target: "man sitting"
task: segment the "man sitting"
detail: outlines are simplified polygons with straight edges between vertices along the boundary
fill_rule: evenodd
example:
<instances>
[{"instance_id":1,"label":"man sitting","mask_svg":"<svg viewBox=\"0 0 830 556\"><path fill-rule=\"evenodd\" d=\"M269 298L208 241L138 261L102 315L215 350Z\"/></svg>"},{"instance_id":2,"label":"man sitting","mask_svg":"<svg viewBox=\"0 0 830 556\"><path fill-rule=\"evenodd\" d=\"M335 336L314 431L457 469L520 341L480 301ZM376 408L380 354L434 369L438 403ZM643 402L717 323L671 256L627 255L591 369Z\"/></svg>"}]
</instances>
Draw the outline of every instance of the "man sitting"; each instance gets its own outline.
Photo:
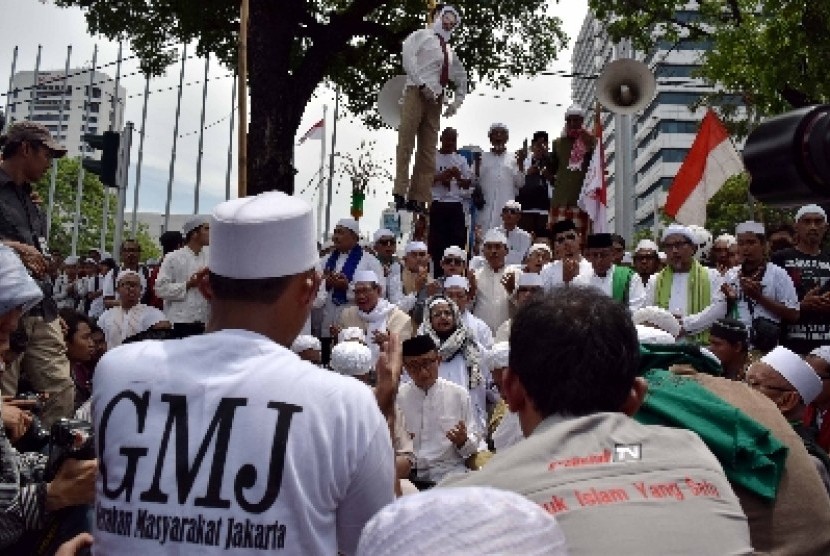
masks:
<instances>
[{"instance_id":1,"label":"man sitting","mask_svg":"<svg viewBox=\"0 0 830 556\"><path fill-rule=\"evenodd\" d=\"M694 432L640 424L631 419L646 395L646 382L637 376L640 349L628 309L590 288L558 288L545 298L530 300L515 316L511 333L509 365L502 378L502 389L511 410L517 413L525 439L501 454L496 454L482 470L464 477L446 480L442 486L488 485L521 493L557 516L573 554L752 554L746 517L716 458ZM672 531L670 536L655 535L654 531Z\"/></svg>"},{"instance_id":2,"label":"man sitting","mask_svg":"<svg viewBox=\"0 0 830 556\"><path fill-rule=\"evenodd\" d=\"M107 343L107 348L111 349L120 345L128 338L150 329L162 329L171 328L172 324L168 321L163 312L154 307L140 303L141 287L140 275L136 272L131 270L122 270L117 277L117 293L121 304L106 310L98 320L98 325L103 329Z\"/></svg>"}]
</instances>

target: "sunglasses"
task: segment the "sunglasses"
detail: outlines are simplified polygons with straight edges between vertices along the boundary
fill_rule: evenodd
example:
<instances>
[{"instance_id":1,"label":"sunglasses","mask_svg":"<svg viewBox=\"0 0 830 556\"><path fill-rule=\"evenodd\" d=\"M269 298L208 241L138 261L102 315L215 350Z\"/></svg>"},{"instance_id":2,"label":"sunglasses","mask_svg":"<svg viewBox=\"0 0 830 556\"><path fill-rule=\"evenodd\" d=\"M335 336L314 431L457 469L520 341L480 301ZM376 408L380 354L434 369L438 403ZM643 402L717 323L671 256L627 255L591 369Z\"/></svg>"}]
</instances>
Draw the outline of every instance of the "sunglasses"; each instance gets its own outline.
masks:
<instances>
[{"instance_id":1,"label":"sunglasses","mask_svg":"<svg viewBox=\"0 0 830 556\"><path fill-rule=\"evenodd\" d=\"M376 243L379 245L387 245L385 246L394 245L396 241L396 240L392 238L388 238L384 239L379 239Z\"/></svg>"},{"instance_id":2,"label":"sunglasses","mask_svg":"<svg viewBox=\"0 0 830 556\"><path fill-rule=\"evenodd\" d=\"M458 258L454 258L448 257L450 258L444 258L442 261L443 264L452 265L463 265L464 263L463 259Z\"/></svg>"},{"instance_id":3,"label":"sunglasses","mask_svg":"<svg viewBox=\"0 0 830 556\"><path fill-rule=\"evenodd\" d=\"M520 213L520 211L519 209L511 208L506 208L501 212L505 213L516 214Z\"/></svg>"},{"instance_id":4,"label":"sunglasses","mask_svg":"<svg viewBox=\"0 0 830 556\"><path fill-rule=\"evenodd\" d=\"M556 243L562 243L566 241L571 241L576 240L577 237L576 234L564 234L559 236L555 239Z\"/></svg>"}]
</instances>

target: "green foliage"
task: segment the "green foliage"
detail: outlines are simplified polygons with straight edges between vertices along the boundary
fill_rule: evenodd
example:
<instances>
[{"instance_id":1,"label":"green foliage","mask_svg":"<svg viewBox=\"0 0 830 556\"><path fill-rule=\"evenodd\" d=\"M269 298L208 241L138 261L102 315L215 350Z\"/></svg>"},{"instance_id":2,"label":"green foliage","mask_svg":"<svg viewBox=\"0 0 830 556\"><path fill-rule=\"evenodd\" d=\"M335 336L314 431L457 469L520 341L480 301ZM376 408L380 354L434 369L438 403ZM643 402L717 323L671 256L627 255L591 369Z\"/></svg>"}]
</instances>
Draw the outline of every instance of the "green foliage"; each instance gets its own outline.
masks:
<instances>
[{"instance_id":1,"label":"green foliage","mask_svg":"<svg viewBox=\"0 0 830 556\"><path fill-rule=\"evenodd\" d=\"M67 255L71 252L71 241L76 209L76 198L79 162L76 158L63 158L58 160L51 231L49 245L51 251ZM103 214L103 208L105 189L96 175L85 171L80 213L82 215L78 238L78 253L85 253L91 248L99 246ZM145 226L137 232L137 238L142 247L142 255L147 258L160 256L160 250L157 244L151 239ZM112 248L117 200L114 190L107 188L106 192L110 195L106 244L108 249ZM52 172L48 172L34 187L43 200L43 210L47 211ZM122 237L129 237L126 227Z\"/></svg>"},{"instance_id":2,"label":"green foliage","mask_svg":"<svg viewBox=\"0 0 830 556\"><path fill-rule=\"evenodd\" d=\"M703 56L700 76L709 82L721 84L727 92L741 95L759 116L779 113L792 108L792 101L807 103L826 102L830 99L830 78L824 66L830 57L830 2L811 0L723 0L700 2L699 16L684 12L687 0L589 0L589 5L599 19L607 23L609 34L616 39L630 37L638 49L649 52L659 40L674 44L682 40L711 41L713 47Z\"/></svg>"},{"instance_id":3,"label":"green foliage","mask_svg":"<svg viewBox=\"0 0 830 556\"><path fill-rule=\"evenodd\" d=\"M793 222L794 211L787 209L777 209L765 206L756 200L750 202L749 191L749 174L741 174L729 178L720 191L712 197L707 205L707 214L706 227L715 237L724 233L734 234L736 225L747 220L753 220L762 222L769 226L785 222Z\"/></svg>"}]
</instances>

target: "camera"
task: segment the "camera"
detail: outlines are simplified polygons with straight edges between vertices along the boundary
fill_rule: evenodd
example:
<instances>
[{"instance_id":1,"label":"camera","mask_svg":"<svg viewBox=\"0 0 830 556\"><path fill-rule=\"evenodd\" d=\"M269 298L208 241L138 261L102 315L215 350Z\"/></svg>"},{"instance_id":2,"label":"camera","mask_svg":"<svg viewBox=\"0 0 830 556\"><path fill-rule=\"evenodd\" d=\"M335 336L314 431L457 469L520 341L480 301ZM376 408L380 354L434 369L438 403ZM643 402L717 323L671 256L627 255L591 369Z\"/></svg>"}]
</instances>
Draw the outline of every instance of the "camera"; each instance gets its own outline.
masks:
<instances>
[{"instance_id":1,"label":"camera","mask_svg":"<svg viewBox=\"0 0 830 556\"><path fill-rule=\"evenodd\" d=\"M49 443L49 431L42 424L39 417L43 404L41 396L35 392L21 392L13 399L20 400L25 400L37 402L30 410L32 414L32 419L30 425L24 434L14 445L19 452L39 452Z\"/></svg>"},{"instance_id":2,"label":"camera","mask_svg":"<svg viewBox=\"0 0 830 556\"><path fill-rule=\"evenodd\" d=\"M820 204L830 202L830 105L817 105L803 108L770 118L752 131L747 139L743 152L744 165L751 176L750 193L760 201L771 206L788 207L812 202Z\"/></svg>"},{"instance_id":3,"label":"camera","mask_svg":"<svg viewBox=\"0 0 830 556\"><path fill-rule=\"evenodd\" d=\"M86 421L74 419L63 418L52 424L48 453L48 459L45 472L46 480L51 481L56 475L58 470L65 460L69 458L81 460L90 460L95 458L94 439L92 424Z\"/></svg>"}]
</instances>

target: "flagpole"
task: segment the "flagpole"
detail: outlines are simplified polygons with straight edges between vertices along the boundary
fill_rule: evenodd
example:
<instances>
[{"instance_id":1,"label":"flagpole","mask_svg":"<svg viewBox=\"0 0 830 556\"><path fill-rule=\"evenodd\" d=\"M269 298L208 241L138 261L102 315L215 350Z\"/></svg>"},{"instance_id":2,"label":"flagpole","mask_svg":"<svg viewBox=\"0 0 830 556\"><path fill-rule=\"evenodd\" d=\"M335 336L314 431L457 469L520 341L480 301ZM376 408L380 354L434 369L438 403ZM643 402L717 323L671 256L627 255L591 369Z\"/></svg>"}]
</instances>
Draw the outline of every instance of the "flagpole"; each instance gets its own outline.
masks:
<instances>
[{"instance_id":1,"label":"flagpole","mask_svg":"<svg viewBox=\"0 0 830 556\"><path fill-rule=\"evenodd\" d=\"M33 120L34 107L37 95L38 84L41 60L42 45L38 45L36 61L33 77L33 85L29 96L28 119Z\"/></svg>"},{"instance_id":2,"label":"flagpole","mask_svg":"<svg viewBox=\"0 0 830 556\"><path fill-rule=\"evenodd\" d=\"M328 235L331 228L331 210L333 187L334 165L334 160L336 144L337 124L339 111L340 95L340 87L338 83L336 87L335 101L331 145L331 151L329 157L329 173L327 189L326 209L325 220L324 239L328 239Z\"/></svg>"},{"instance_id":3,"label":"flagpole","mask_svg":"<svg viewBox=\"0 0 830 556\"><path fill-rule=\"evenodd\" d=\"M84 175L83 159L88 149L88 143L82 142L80 146L80 151L78 159L78 168L76 192L76 207L73 224L73 231L71 241L71 255L76 256L78 244L82 203ZM97 55L98 51L96 43L93 50L92 63L89 85L87 89L83 127L84 136L89 133L89 118L90 114L92 89L94 84L94 78L97 66ZM114 253L115 258L119 256L118 253Z\"/></svg>"},{"instance_id":4,"label":"flagpole","mask_svg":"<svg viewBox=\"0 0 830 556\"><path fill-rule=\"evenodd\" d=\"M63 121L64 107L66 100L66 93L68 74L70 67L70 62L72 46L68 44L67 51L67 55L65 63L65 70L62 82L62 90L58 116L58 142L65 144L65 139L62 138L63 132ZM52 171L50 181L46 230L47 245L51 236L52 221L54 206L54 200L56 188L56 179L58 167L57 160L52 159Z\"/></svg>"},{"instance_id":5,"label":"flagpole","mask_svg":"<svg viewBox=\"0 0 830 556\"><path fill-rule=\"evenodd\" d=\"M199 201L202 172L203 148L204 140L205 118L206 101L208 85L209 63L210 56L208 52L205 58L204 79L202 97L202 101L200 121L200 129L198 146L195 189L194 196L194 214L199 214Z\"/></svg>"},{"instance_id":6,"label":"flagpole","mask_svg":"<svg viewBox=\"0 0 830 556\"><path fill-rule=\"evenodd\" d=\"M178 96L176 108L173 135L173 142L169 170L164 220L164 226L163 228L165 232L169 230L169 220L171 208L173 180L174 180L177 143L181 106L182 90L185 71L186 53L186 44L183 44L182 53L182 61L178 91Z\"/></svg>"},{"instance_id":7,"label":"flagpole","mask_svg":"<svg viewBox=\"0 0 830 556\"><path fill-rule=\"evenodd\" d=\"M9 110L10 104L10 100L12 97L12 88L14 81L14 76L15 74L19 47L15 46L13 51L11 67L11 71L9 77L9 81L4 111L3 115L5 120L4 124L0 130L0 133L4 133L10 124ZM19 104L15 101L15 105Z\"/></svg>"},{"instance_id":8,"label":"flagpole","mask_svg":"<svg viewBox=\"0 0 830 556\"><path fill-rule=\"evenodd\" d=\"M137 228L137 211L139 203L139 190L141 182L141 174L142 166L147 113L149 93L150 73L145 73L145 83L140 132L137 163L136 168L136 175L134 189L134 194L131 223L132 237L136 238Z\"/></svg>"},{"instance_id":9,"label":"flagpole","mask_svg":"<svg viewBox=\"0 0 830 556\"><path fill-rule=\"evenodd\" d=\"M230 199L230 182L232 167L233 142L236 108L234 104L236 97L237 77L235 74L232 81L231 102L232 109L230 115L229 134L229 141L227 155L227 164L225 180L225 199L226 201Z\"/></svg>"},{"instance_id":10,"label":"flagpole","mask_svg":"<svg viewBox=\"0 0 830 556\"><path fill-rule=\"evenodd\" d=\"M318 186L317 224L317 238L320 239L323 237L323 226L324 192L323 188L325 183L324 169L325 165L327 140L325 131L326 129L326 123L327 105L323 104L323 131L321 139L321 151Z\"/></svg>"},{"instance_id":11,"label":"flagpole","mask_svg":"<svg viewBox=\"0 0 830 556\"><path fill-rule=\"evenodd\" d=\"M247 102L247 53L248 31L249 0L241 0L238 63L237 86L239 118L238 131L238 197L243 197L247 195L247 115L248 111Z\"/></svg>"}]
</instances>

